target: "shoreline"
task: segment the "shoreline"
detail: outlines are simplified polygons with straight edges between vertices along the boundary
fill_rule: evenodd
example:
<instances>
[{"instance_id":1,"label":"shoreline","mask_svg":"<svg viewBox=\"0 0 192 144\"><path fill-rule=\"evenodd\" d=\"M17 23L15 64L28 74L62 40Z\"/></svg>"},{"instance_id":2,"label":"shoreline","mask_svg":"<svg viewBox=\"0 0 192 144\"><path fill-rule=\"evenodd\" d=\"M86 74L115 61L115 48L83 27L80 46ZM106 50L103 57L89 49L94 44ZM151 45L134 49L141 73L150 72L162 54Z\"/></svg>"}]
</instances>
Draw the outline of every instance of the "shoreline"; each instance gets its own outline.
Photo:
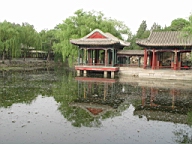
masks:
<instances>
[{"instance_id":1,"label":"shoreline","mask_svg":"<svg viewBox=\"0 0 192 144\"><path fill-rule=\"evenodd\" d=\"M175 80L188 81L192 81L192 69L188 70L180 70L162 69L154 70L150 69L146 69L135 67L137 68L129 67L119 67L119 71L117 74L117 75L120 79L122 77L126 79L129 78L129 79L133 78L134 80L139 79L146 79L149 81L150 79L157 80ZM24 61L21 59L17 60L12 60L11 64L7 59L3 65L1 60L0 63L0 71L23 70L28 70L41 69L57 67L67 67L66 65L60 62L56 62L52 61L47 62L46 60L28 59L25 61ZM73 69L75 68L71 68L69 69Z\"/></svg>"},{"instance_id":2,"label":"shoreline","mask_svg":"<svg viewBox=\"0 0 192 144\"><path fill-rule=\"evenodd\" d=\"M177 80L192 81L192 70L179 70L163 69L153 70L149 69L137 68L124 67L120 67L119 73L118 75L122 77L134 77L138 78L153 79L162 80L160 79L169 80Z\"/></svg>"}]
</instances>

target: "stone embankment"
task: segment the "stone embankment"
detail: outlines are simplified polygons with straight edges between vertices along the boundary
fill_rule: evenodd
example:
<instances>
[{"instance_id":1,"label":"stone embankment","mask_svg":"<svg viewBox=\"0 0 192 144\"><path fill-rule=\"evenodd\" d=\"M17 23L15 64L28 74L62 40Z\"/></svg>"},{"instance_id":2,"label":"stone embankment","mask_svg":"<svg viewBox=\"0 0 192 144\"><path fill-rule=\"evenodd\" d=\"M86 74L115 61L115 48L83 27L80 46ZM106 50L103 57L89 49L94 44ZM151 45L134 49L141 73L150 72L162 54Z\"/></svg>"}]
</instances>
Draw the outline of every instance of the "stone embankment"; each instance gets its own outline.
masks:
<instances>
[{"instance_id":1,"label":"stone embankment","mask_svg":"<svg viewBox=\"0 0 192 144\"><path fill-rule=\"evenodd\" d=\"M119 74L122 77L128 76L133 77L143 78L162 79L167 79L171 80L169 79L178 80L192 80L192 69L188 70L173 70L169 69L155 70L139 68L122 67L120 67Z\"/></svg>"},{"instance_id":2,"label":"stone embankment","mask_svg":"<svg viewBox=\"0 0 192 144\"><path fill-rule=\"evenodd\" d=\"M62 64L63 63L51 61L41 60L33 58L28 58L24 61L23 59L13 59L12 61L6 60L5 59L4 64L0 59L0 71L3 70L14 70L27 69L31 69L42 68L46 67L61 66Z\"/></svg>"}]
</instances>

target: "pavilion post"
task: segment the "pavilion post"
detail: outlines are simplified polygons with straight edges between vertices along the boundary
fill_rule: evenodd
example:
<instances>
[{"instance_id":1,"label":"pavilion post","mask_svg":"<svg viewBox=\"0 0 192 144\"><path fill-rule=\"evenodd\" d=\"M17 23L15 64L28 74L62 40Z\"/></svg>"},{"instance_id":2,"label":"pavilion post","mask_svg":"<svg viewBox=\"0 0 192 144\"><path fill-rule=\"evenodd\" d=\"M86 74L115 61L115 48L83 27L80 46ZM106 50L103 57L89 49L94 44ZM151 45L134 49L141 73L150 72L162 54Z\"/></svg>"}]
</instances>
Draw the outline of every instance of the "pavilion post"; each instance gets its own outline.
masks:
<instances>
[{"instance_id":1,"label":"pavilion post","mask_svg":"<svg viewBox=\"0 0 192 144\"><path fill-rule=\"evenodd\" d=\"M174 65L172 66L174 66L174 70L177 70L177 50L175 49L174 61Z\"/></svg>"},{"instance_id":2,"label":"pavilion post","mask_svg":"<svg viewBox=\"0 0 192 144\"><path fill-rule=\"evenodd\" d=\"M127 59L126 61L127 67L130 63L130 57L128 56L125 58Z\"/></svg>"},{"instance_id":3,"label":"pavilion post","mask_svg":"<svg viewBox=\"0 0 192 144\"><path fill-rule=\"evenodd\" d=\"M106 52L108 52L106 48L105 50L105 66L107 66L108 60L107 62L108 58L108 53Z\"/></svg>"},{"instance_id":4,"label":"pavilion post","mask_svg":"<svg viewBox=\"0 0 192 144\"><path fill-rule=\"evenodd\" d=\"M145 47L144 54L144 63L143 68L146 69L147 65L147 49Z\"/></svg>"},{"instance_id":5,"label":"pavilion post","mask_svg":"<svg viewBox=\"0 0 192 144\"><path fill-rule=\"evenodd\" d=\"M78 65L80 65L80 49L78 49Z\"/></svg>"},{"instance_id":6,"label":"pavilion post","mask_svg":"<svg viewBox=\"0 0 192 144\"><path fill-rule=\"evenodd\" d=\"M115 58L115 64L117 64L117 49L115 49L115 56L114 54Z\"/></svg>"},{"instance_id":7,"label":"pavilion post","mask_svg":"<svg viewBox=\"0 0 192 144\"><path fill-rule=\"evenodd\" d=\"M87 53L88 57L87 55L88 59L87 57L88 61L88 65L90 65L90 49L86 50L88 51L88 55Z\"/></svg>"},{"instance_id":8,"label":"pavilion post","mask_svg":"<svg viewBox=\"0 0 192 144\"><path fill-rule=\"evenodd\" d=\"M90 52L90 56L91 56L90 60L90 64L93 65L93 50L91 48Z\"/></svg>"},{"instance_id":9,"label":"pavilion post","mask_svg":"<svg viewBox=\"0 0 192 144\"><path fill-rule=\"evenodd\" d=\"M82 64L80 65L84 65L84 49L81 49L82 61L81 62Z\"/></svg>"},{"instance_id":10,"label":"pavilion post","mask_svg":"<svg viewBox=\"0 0 192 144\"><path fill-rule=\"evenodd\" d=\"M141 60L141 57L139 55L138 60L138 67L142 66L141 65L141 61L140 63Z\"/></svg>"},{"instance_id":11,"label":"pavilion post","mask_svg":"<svg viewBox=\"0 0 192 144\"><path fill-rule=\"evenodd\" d=\"M110 64L110 58L111 58L110 54L110 50L108 50L107 53L107 62L108 60L107 66L111 65Z\"/></svg>"},{"instance_id":12,"label":"pavilion post","mask_svg":"<svg viewBox=\"0 0 192 144\"><path fill-rule=\"evenodd\" d=\"M85 64L87 64L87 49L85 49Z\"/></svg>"},{"instance_id":13,"label":"pavilion post","mask_svg":"<svg viewBox=\"0 0 192 144\"><path fill-rule=\"evenodd\" d=\"M178 52L178 67L177 65L179 71L181 68L181 52Z\"/></svg>"},{"instance_id":14,"label":"pavilion post","mask_svg":"<svg viewBox=\"0 0 192 144\"><path fill-rule=\"evenodd\" d=\"M114 68L114 49L112 49L112 65Z\"/></svg>"},{"instance_id":15,"label":"pavilion post","mask_svg":"<svg viewBox=\"0 0 192 144\"><path fill-rule=\"evenodd\" d=\"M155 63L156 59L155 54L155 49L153 49L153 56L152 65L152 69L155 69Z\"/></svg>"}]
</instances>

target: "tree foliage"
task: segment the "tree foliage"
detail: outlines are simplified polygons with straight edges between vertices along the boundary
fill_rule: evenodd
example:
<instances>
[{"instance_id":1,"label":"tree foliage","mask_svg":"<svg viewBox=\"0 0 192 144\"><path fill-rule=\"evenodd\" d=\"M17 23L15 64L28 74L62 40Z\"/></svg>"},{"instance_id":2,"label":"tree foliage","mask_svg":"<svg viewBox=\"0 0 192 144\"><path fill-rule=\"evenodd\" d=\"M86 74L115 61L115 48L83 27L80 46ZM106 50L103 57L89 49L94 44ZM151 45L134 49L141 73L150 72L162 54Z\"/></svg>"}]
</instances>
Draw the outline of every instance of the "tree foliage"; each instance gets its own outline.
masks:
<instances>
[{"instance_id":1,"label":"tree foliage","mask_svg":"<svg viewBox=\"0 0 192 144\"><path fill-rule=\"evenodd\" d=\"M1 23L0 24L0 52L2 52L2 59L4 63L5 55L6 53L9 57L13 57L17 55L19 50L18 50L20 42L19 35L19 34L16 28L16 25L13 24L9 22L5 21Z\"/></svg>"},{"instance_id":2,"label":"tree foliage","mask_svg":"<svg viewBox=\"0 0 192 144\"><path fill-rule=\"evenodd\" d=\"M52 46L53 48L53 43L57 42L57 41L54 34L55 32L54 28L53 30L42 30L39 34L41 38L42 44L42 50L46 52L47 52L47 61L51 60L50 59L50 54L53 50Z\"/></svg>"},{"instance_id":3,"label":"tree foliage","mask_svg":"<svg viewBox=\"0 0 192 144\"><path fill-rule=\"evenodd\" d=\"M103 31L104 32L108 32L121 39L122 39L122 34L127 34L127 36L130 32L129 29L123 22L119 21L109 18L104 17L104 14L100 12L93 11L89 12L86 12L81 9L75 12L74 15L66 19L60 24L55 27L56 31L55 35L59 42L54 44L53 49L54 47L54 52L58 52L62 53L63 58L64 62L67 58L69 60L69 64L71 65L73 61L73 60L77 58L77 47L72 45L70 42L70 39L75 39L83 37L95 29L99 29Z\"/></svg>"},{"instance_id":4,"label":"tree foliage","mask_svg":"<svg viewBox=\"0 0 192 144\"><path fill-rule=\"evenodd\" d=\"M130 45L129 48L130 49L143 49L141 47L136 44L136 40L139 39L143 39L148 37L150 33L150 32L151 31L147 30L147 26L146 21L143 20L141 24L140 23L140 27L139 27L137 32L136 35L134 35L130 38L127 40L132 43Z\"/></svg>"},{"instance_id":5,"label":"tree foliage","mask_svg":"<svg viewBox=\"0 0 192 144\"><path fill-rule=\"evenodd\" d=\"M20 33L20 37L22 45L22 47L24 55L24 61L26 57L26 54L29 50L30 47L32 47L36 49L41 49L41 39L38 33L34 28L34 26L27 23L23 23L21 29Z\"/></svg>"},{"instance_id":6,"label":"tree foliage","mask_svg":"<svg viewBox=\"0 0 192 144\"><path fill-rule=\"evenodd\" d=\"M158 24L154 22L154 23L151 28L151 31L162 31L162 27Z\"/></svg>"},{"instance_id":7,"label":"tree foliage","mask_svg":"<svg viewBox=\"0 0 192 144\"><path fill-rule=\"evenodd\" d=\"M30 47L34 47L36 49L40 49L41 47L41 41L40 37L38 33L34 28L33 26L27 23L24 23L21 25L5 21L1 23L0 24L0 53L2 53L2 59L4 63L5 56L10 59L13 57L17 57L21 56L22 51L24 54L24 60L26 55Z\"/></svg>"},{"instance_id":8,"label":"tree foliage","mask_svg":"<svg viewBox=\"0 0 192 144\"><path fill-rule=\"evenodd\" d=\"M180 31L185 27L186 27L190 24L189 21L186 20L182 18L178 18L172 21L170 26L166 28L166 30L173 31Z\"/></svg>"},{"instance_id":9,"label":"tree foliage","mask_svg":"<svg viewBox=\"0 0 192 144\"><path fill-rule=\"evenodd\" d=\"M191 14L188 19L188 25L187 25L182 29L185 31L190 32L188 33L192 34L192 14Z\"/></svg>"}]
</instances>

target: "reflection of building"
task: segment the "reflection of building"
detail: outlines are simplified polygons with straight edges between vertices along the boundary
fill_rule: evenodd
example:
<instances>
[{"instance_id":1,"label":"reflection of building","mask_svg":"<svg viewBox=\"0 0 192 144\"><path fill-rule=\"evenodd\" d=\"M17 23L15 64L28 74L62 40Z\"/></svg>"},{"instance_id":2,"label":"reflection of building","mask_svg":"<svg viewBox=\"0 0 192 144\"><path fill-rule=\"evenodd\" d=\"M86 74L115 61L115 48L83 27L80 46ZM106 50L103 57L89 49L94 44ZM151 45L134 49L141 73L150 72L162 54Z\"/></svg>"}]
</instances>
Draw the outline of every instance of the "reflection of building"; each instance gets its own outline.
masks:
<instances>
[{"instance_id":1,"label":"reflection of building","mask_svg":"<svg viewBox=\"0 0 192 144\"><path fill-rule=\"evenodd\" d=\"M182 93L180 89L169 89L163 88L165 89L160 89L152 87L142 87L142 96L141 98L142 104L135 109L134 114L137 115L144 115L150 120L170 121L172 122L179 123L187 123L187 113L192 110L192 98L190 97L192 93L191 88L190 90L186 90L182 89Z\"/></svg>"},{"instance_id":2,"label":"reflection of building","mask_svg":"<svg viewBox=\"0 0 192 144\"><path fill-rule=\"evenodd\" d=\"M94 117L99 116L107 112L108 111L113 111L125 100L122 98L120 98L115 95L117 95L116 86L116 81L115 79L99 78L78 77L77 77L76 78L77 82L78 80L78 99L71 103L71 106L75 106L85 110L86 111L92 116Z\"/></svg>"}]
</instances>

